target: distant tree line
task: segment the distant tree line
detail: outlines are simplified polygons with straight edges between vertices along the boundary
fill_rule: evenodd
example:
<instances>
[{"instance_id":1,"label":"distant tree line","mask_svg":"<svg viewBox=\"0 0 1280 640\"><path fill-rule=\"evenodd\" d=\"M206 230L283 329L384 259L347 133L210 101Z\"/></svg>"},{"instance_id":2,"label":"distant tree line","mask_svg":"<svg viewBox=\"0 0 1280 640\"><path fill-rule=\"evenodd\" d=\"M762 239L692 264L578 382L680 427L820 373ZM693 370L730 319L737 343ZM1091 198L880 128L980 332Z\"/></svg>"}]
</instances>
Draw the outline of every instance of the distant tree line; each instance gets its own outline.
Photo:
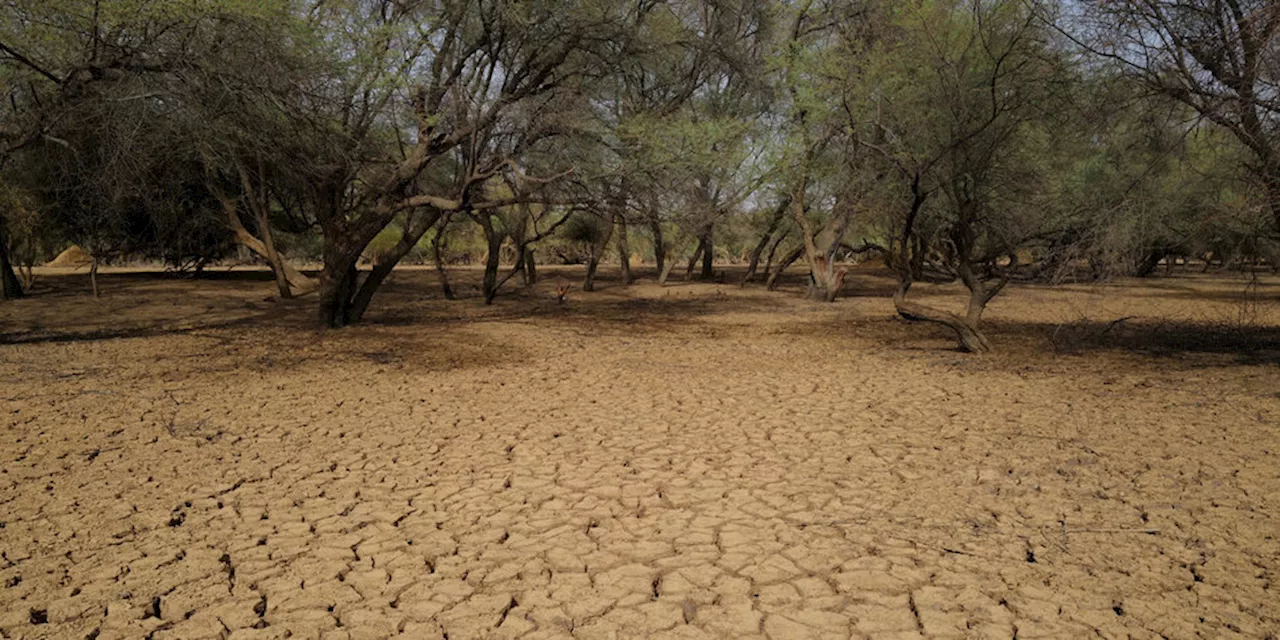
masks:
<instances>
[{"instance_id":1,"label":"distant tree line","mask_svg":"<svg viewBox=\"0 0 1280 640\"><path fill-rule=\"evenodd\" d=\"M662 282L677 268L690 278L716 278L715 261L732 258L746 265L745 281L769 285L793 263L808 267L811 299L829 302L839 296L850 259L875 256L897 275L896 308L902 317L945 325L972 352L991 348L980 322L987 304L1013 280L1147 275L1179 258L1276 263L1280 245L1280 4L1266 0L521 0L13 0L0 6L0 276L5 299L24 295L32 265L74 242L100 263L125 258L157 260L185 270L246 251L272 268L280 296L314 295L319 323L335 328L361 321L381 284L403 259L434 261L444 274L452 243L483 261L486 303L512 282L536 283L538 260L582 261L590 291L602 259L617 259L624 283L633 282L633 255L653 263ZM964 314L921 305L910 292L916 282L960 282L968 293ZM304 253L322 266L308 275L293 265Z\"/></svg>"}]
</instances>

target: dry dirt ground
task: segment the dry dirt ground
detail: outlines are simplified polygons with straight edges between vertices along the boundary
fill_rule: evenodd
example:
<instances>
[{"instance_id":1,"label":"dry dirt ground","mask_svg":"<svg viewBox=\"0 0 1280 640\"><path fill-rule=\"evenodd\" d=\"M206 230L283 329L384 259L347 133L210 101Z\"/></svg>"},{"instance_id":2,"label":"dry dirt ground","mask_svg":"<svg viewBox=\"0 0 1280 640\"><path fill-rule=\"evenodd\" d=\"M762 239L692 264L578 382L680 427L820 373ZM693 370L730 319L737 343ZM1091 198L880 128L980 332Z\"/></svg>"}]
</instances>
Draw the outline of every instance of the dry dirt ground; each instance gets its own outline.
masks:
<instances>
[{"instance_id":1,"label":"dry dirt ground","mask_svg":"<svg viewBox=\"0 0 1280 640\"><path fill-rule=\"evenodd\" d=\"M84 274L44 275L40 295L0 307L0 635L10 638L536 638L1277 637L1280 620L1280 279L1186 274L1139 283L1012 288L989 310L994 356L956 354L944 332L894 319L883 274L855 273L847 297L830 306L803 301L794 282L781 292L714 284L620 287L614 282L557 306L548 283L485 308L467 284L463 301L441 301L430 271L397 272L364 326L321 333L312 328L311 301L270 302L271 282L241 273L198 282L127 273L103 276L104 298L89 298ZM955 301L954 289L922 287L924 300Z\"/></svg>"}]
</instances>

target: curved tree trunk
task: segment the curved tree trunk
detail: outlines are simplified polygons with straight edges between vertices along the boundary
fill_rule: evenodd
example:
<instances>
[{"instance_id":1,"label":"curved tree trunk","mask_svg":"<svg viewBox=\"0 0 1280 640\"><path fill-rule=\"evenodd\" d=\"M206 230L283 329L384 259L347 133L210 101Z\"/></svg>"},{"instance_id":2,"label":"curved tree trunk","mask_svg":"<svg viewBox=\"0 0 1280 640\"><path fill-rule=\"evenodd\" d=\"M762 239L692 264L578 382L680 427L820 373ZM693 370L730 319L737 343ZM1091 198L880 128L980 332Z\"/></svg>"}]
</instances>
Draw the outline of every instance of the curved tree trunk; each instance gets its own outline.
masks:
<instances>
[{"instance_id":1,"label":"curved tree trunk","mask_svg":"<svg viewBox=\"0 0 1280 640\"><path fill-rule=\"evenodd\" d=\"M808 292L808 296L811 300L823 302L833 302L841 291L847 272L843 267L838 267L833 260L819 256L814 259L810 274L810 284Z\"/></svg>"},{"instance_id":2,"label":"curved tree trunk","mask_svg":"<svg viewBox=\"0 0 1280 640\"><path fill-rule=\"evenodd\" d=\"M229 226L237 243L267 261L276 274L282 274L285 281L300 294L308 293L317 289L319 285L317 281L301 273L287 263L274 248L274 242L269 249L267 243L250 233L241 222L234 202L219 196ZM276 275L277 283L281 275ZM260 221L264 229L268 228Z\"/></svg>"},{"instance_id":3,"label":"curved tree trunk","mask_svg":"<svg viewBox=\"0 0 1280 640\"><path fill-rule=\"evenodd\" d=\"M293 297L290 283L284 269L284 263L275 246L268 219L265 211L260 209L257 218L267 259L271 267L281 298L288 299Z\"/></svg>"},{"instance_id":4,"label":"curved tree trunk","mask_svg":"<svg viewBox=\"0 0 1280 640\"><path fill-rule=\"evenodd\" d=\"M766 284L767 290L772 291L776 290L777 286L777 281L789 267L803 255L805 249L803 245L800 245L787 254L770 275Z\"/></svg>"},{"instance_id":5,"label":"curved tree trunk","mask_svg":"<svg viewBox=\"0 0 1280 640\"><path fill-rule=\"evenodd\" d=\"M753 279L757 271L760 259L776 232L790 204L789 198L782 201L775 209L770 220L769 226L749 254L747 270L740 284L744 285Z\"/></svg>"},{"instance_id":6,"label":"curved tree trunk","mask_svg":"<svg viewBox=\"0 0 1280 640\"><path fill-rule=\"evenodd\" d=\"M702 260L708 249L706 236L703 235L698 238L697 244L693 253L690 257L685 270L685 281L692 280L694 271L700 260Z\"/></svg>"},{"instance_id":7,"label":"curved tree trunk","mask_svg":"<svg viewBox=\"0 0 1280 640\"><path fill-rule=\"evenodd\" d=\"M428 212L419 219L410 221L397 244L377 258L373 267L356 292L352 300L349 315L353 324L361 321L375 292L403 258L415 247L428 230L432 228L441 216L441 212L432 210Z\"/></svg>"},{"instance_id":8,"label":"curved tree trunk","mask_svg":"<svg viewBox=\"0 0 1280 640\"><path fill-rule=\"evenodd\" d=\"M895 309L900 316L910 321L928 322L945 326L956 334L960 349L972 353L985 353L992 349L986 337L980 330L976 319L972 322L967 318L963 318L954 314L909 301L905 298L911 285L911 281L902 281L894 295Z\"/></svg>"},{"instance_id":9,"label":"curved tree trunk","mask_svg":"<svg viewBox=\"0 0 1280 640\"><path fill-rule=\"evenodd\" d=\"M775 240L774 240L767 256L764 268L762 275L766 281L770 281L772 270L772 266L777 249L789 234L786 230Z\"/></svg>"}]
</instances>

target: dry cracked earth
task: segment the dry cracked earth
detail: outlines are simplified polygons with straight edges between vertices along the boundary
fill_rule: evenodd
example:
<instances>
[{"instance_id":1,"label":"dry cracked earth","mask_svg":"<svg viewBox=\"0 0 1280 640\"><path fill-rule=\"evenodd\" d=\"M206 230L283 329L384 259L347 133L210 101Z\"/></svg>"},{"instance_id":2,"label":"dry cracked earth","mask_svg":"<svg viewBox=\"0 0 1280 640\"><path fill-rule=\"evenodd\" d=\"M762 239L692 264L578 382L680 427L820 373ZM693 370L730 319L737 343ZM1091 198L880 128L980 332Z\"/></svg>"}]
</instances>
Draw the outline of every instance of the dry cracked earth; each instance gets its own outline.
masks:
<instances>
[{"instance_id":1,"label":"dry cracked earth","mask_svg":"<svg viewBox=\"0 0 1280 640\"><path fill-rule=\"evenodd\" d=\"M996 355L975 358L952 352L944 333L895 320L883 296L867 294L822 307L786 294L716 285L610 287L557 306L541 288L484 308L475 300L440 302L426 273L398 274L367 326L320 334L311 328L308 302L266 303L269 282L228 280L200 283L126 275L104 277L106 295L96 301L52 275L51 291L0 310L0 636L8 638L749 638L1276 638L1280 626L1280 347L1274 316L1255 303L1280 298L1280 281L1255 286L1251 342L1182 343L1162 338L1185 322L1234 314L1237 283L1190 279L1149 286L1015 288L990 311ZM855 292L885 285L868 275L850 281Z\"/></svg>"}]
</instances>

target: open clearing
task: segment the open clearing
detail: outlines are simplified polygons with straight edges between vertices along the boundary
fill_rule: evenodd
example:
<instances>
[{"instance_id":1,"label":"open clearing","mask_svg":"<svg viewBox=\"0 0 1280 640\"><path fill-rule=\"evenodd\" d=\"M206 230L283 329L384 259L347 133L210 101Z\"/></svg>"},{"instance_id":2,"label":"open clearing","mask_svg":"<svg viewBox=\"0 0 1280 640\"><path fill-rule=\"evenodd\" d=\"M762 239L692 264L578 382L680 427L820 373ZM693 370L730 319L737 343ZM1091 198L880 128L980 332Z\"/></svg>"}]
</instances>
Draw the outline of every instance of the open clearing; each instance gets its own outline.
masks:
<instances>
[{"instance_id":1,"label":"open clearing","mask_svg":"<svg viewBox=\"0 0 1280 640\"><path fill-rule=\"evenodd\" d=\"M889 276L868 271L849 277L850 296L830 306L806 302L796 292L716 284L605 286L556 306L550 281L485 308L474 298L442 302L430 271L404 270L380 293L367 325L323 333L314 330L311 301L265 302L271 283L241 275L196 282L125 273L105 275L101 300L89 298L84 274L44 276L44 294L0 306L0 461L0 635L12 638L183 638L568 637L990 637L1276 637L1280 623L1280 279L1190 275L1118 284L1011 288L989 311L993 356L955 354L950 335L893 318ZM924 300L955 300L953 289L919 287Z\"/></svg>"}]
</instances>

